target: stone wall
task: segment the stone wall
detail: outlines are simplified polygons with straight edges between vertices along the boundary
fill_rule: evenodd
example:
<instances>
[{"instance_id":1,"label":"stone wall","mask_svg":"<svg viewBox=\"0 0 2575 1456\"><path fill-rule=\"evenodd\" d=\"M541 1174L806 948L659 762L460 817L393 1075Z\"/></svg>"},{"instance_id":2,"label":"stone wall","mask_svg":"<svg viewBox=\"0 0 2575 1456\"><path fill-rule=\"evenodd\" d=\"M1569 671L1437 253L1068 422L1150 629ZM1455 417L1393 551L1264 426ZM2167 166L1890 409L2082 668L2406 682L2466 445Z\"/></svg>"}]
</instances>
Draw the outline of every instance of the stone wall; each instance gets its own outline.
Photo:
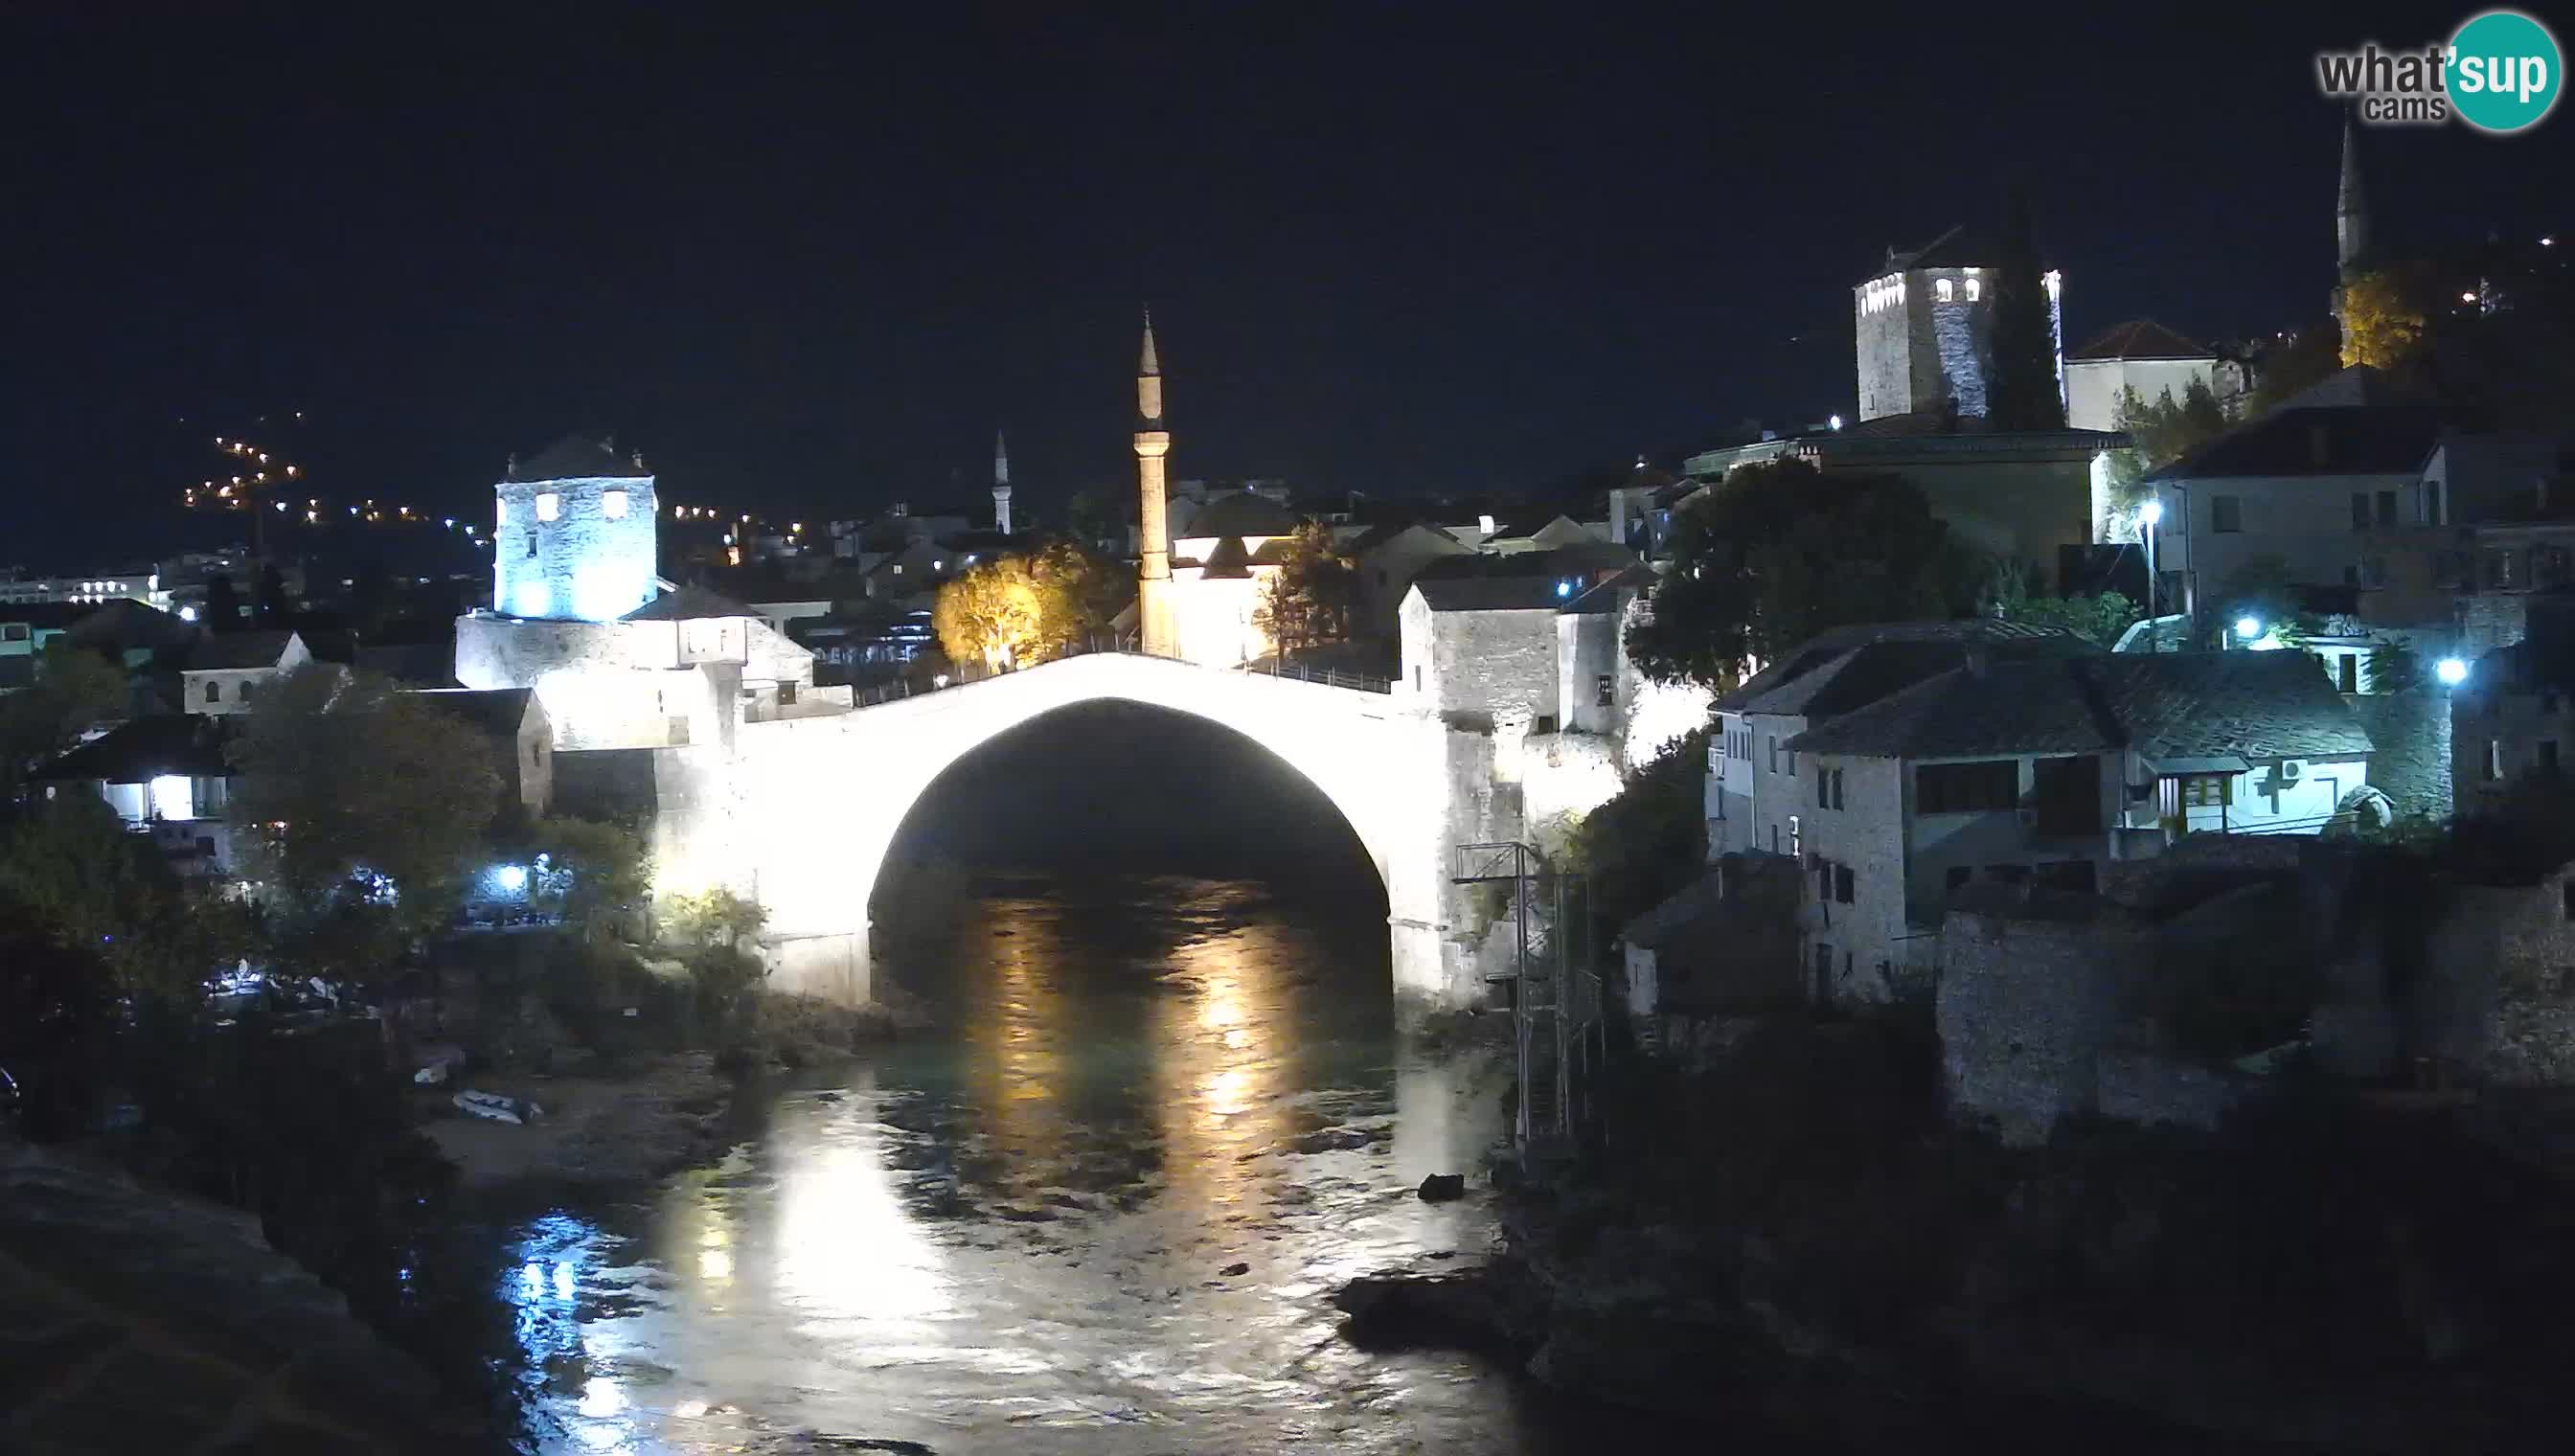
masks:
<instances>
[{"instance_id":1,"label":"stone wall","mask_svg":"<svg viewBox=\"0 0 2575 1456\"><path fill-rule=\"evenodd\" d=\"M2437 979L2409 1007L2418 1023L2418 1040L2430 1044L2460 1075L2490 1085L2557 1086L2575 1084L2575 918L2568 915L2568 883L2575 869L2569 865L2528 886L2462 886L2429 937L2427 960Z\"/></svg>"},{"instance_id":2,"label":"stone wall","mask_svg":"<svg viewBox=\"0 0 2575 1456\"><path fill-rule=\"evenodd\" d=\"M520 618L610 622L652 601L656 581L658 506L652 477L501 482L496 488L498 506L494 545L494 610ZM540 498L553 502L553 520L539 519ZM613 504L622 514L609 516Z\"/></svg>"},{"instance_id":3,"label":"stone wall","mask_svg":"<svg viewBox=\"0 0 2575 1456\"><path fill-rule=\"evenodd\" d=\"M2092 914L2052 920L1953 908L1940 931L1941 972L1935 1007L1945 1095L1954 1114L1990 1121L2007 1145L2043 1143L2062 1119L2095 1111L2100 1103L2099 1057L2126 1013L2135 984L2151 964L2151 947L2144 930L2097 906Z\"/></svg>"},{"instance_id":4,"label":"stone wall","mask_svg":"<svg viewBox=\"0 0 2575 1456\"><path fill-rule=\"evenodd\" d=\"M1434 713L1500 715L1513 710L1537 719L1556 719L1558 715L1555 609L1432 613L1426 693Z\"/></svg>"}]
</instances>

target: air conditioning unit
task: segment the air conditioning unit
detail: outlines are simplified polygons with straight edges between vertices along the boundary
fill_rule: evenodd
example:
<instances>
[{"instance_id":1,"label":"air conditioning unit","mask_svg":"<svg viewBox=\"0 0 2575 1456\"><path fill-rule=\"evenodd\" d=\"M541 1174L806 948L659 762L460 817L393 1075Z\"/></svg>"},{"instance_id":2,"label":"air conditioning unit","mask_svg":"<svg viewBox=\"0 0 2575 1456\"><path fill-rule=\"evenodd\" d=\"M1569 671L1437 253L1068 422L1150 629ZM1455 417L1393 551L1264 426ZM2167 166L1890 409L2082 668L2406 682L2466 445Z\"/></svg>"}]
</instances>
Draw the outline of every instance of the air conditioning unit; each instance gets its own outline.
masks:
<instances>
[{"instance_id":1,"label":"air conditioning unit","mask_svg":"<svg viewBox=\"0 0 2575 1456\"><path fill-rule=\"evenodd\" d=\"M2277 774L2282 783L2294 783L2300 779L2302 771L2302 763L2297 760L2283 760L2278 764Z\"/></svg>"}]
</instances>

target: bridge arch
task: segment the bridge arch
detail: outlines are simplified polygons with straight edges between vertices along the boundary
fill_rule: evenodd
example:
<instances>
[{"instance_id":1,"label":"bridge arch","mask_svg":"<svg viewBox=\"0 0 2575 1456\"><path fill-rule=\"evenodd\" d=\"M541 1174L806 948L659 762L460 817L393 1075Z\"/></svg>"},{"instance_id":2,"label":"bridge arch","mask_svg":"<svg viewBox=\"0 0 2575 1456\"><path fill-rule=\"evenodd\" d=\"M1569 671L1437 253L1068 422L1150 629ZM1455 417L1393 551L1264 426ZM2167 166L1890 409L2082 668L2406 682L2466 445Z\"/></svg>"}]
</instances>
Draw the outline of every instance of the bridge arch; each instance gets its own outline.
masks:
<instances>
[{"instance_id":1,"label":"bridge arch","mask_svg":"<svg viewBox=\"0 0 2575 1456\"><path fill-rule=\"evenodd\" d=\"M774 979L780 985L847 1000L870 994L868 905L889 851L911 810L942 772L1004 732L1064 708L1107 700L1145 704L1202 719L1265 747L1312 784L1352 828L1385 886L1396 992L1404 1000L1453 1005L1464 997L1440 956L1448 800L1443 730L1436 722L1383 695L1120 654L1100 653L846 714L742 725L733 747L729 812L702 813L681 857L748 871L748 889L766 908Z\"/></svg>"}]
</instances>

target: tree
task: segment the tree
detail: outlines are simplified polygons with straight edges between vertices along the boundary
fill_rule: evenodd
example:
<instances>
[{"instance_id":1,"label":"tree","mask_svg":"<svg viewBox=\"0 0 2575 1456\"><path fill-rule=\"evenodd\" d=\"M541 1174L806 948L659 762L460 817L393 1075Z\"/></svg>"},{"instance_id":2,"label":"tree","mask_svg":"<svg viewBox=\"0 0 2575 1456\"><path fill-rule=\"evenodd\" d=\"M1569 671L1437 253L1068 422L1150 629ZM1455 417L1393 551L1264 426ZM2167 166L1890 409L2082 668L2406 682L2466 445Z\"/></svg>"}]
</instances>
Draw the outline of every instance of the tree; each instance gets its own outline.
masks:
<instances>
[{"instance_id":1,"label":"tree","mask_svg":"<svg viewBox=\"0 0 2575 1456\"><path fill-rule=\"evenodd\" d=\"M2167 387L2155 402L2145 402L2132 386L2123 390L2120 403L2118 428L2130 436L2131 448L2144 470L2158 469L2184 457L2227 430L2227 422L2208 384L2195 378L2188 383L2183 399L2177 403Z\"/></svg>"},{"instance_id":2,"label":"tree","mask_svg":"<svg viewBox=\"0 0 2575 1456\"><path fill-rule=\"evenodd\" d=\"M1074 538L1084 545L1097 550L1105 543L1115 545L1123 542L1127 523L1132 518L1118 488L1094 485L1075 494L1067 506L1067 526Z\"/></svg>"},{"instance_id":3,"label":"tree","mask_svg":"<svg viewBox=\"0 0 2575 1456\"><path fill-rule=\"evenodd\" d=\"M741 942L757 935L766 922L767 910L757 902L721 886L693 894L674 894L666 898L661 911L669 938L682 944L738 948Z\"/></svg>"},{"instance_id":4,"label":"tree","mask_svg":"<svg viewBox=\"0 0 2575 1456\"><path fill-rule=\"evenodd\" d=\"M1660 756L1629 771L1617 793L1584 816L1571 835L1572 858L1592 885L1592 908L1610 934L1695 879L1706 860L1706 824L1702 794L1708 732L1703 728L1679 739Z\"/></svg>"},{"instance_id":5,"label":"tree","mask_svg":"<svg viewBox=\"0 0 2575 1456\"><path fill-rule=\"evenodd\" d=\"M210 633L230 633L238 630L241 624L242 610L238 592L228 575L218 573L210 576L206 584L206 599L200 623Z\"/></svg>"},{"instance_id":6,"label":"tree","mask_svg":"<svg viewBox=\"0 0 2575 1456\"><path fill-rule=\"evenodd\" d=\"M2002 621L2068 630L2105 649L2113 648L2122 634L2142 616L2139 608L2121 593L2107 592L2094 596L2045 597L2029 595L2016 583L1993 604L1994 615Z\"/></svg>"},{"instance_id":7,"label":"tree","mask_svg":"<svg viewBox=\"0 0 2575 1456\"><path fill-rule=\"evenodd\" d=\"M2044 431L2065 429L2065 414L2057 371L2057 353L2053 311L2025 200L2017 191L2008 202L2003 253L1998 269L1987 344L1987 419L1996 431Z\"/></svg>"},{"instance_id":8,"label":"tree","mask_svg":"<svg viewBox=\"0 0 2575 1456\"><path fill-rule=\"evenodd\" d=\"M651 894L652 861L643 836L627 825L569 816L541 819L529 829L526 840L530 864L537 866L531 899L554 908L585 942L598 943L610 938L621 915L645 902Z\"/></svg>"},{"instance_id":9,"label":"tree","mask_svg":"<svg viewBox=\"0 0 2575 1456\"><path fill-rule=\"evenodd\" d=\"M1133 594L1133 579L1080 540L1059 537L1045 544L1030 561L1030 574L1039 591L1041 660L1068 655L1085 647L1095 635L1106 631Z\"/></svg>"},{"instance_id":10,"label":"tree","mask_svg":"<svg viewBox=\"0 0 2575 1456\"><path fill-rule=\"evenodd\" d=\"M1958 616L1973 608L1982 568L1952 543L1918 491L1900 478L1821 473L1803 462L1784 460L1737 470L1717 485L1708 501L1674 516L1670 568L1657 580L1644 615L1628 629L1626 648L1647 674L1666 681L1690 680L1720 691L1738 682L1754 660L1771 661L1820 631L1855 623Z\"/></svg>"},{"instance_id":11,"label":"tree","mask_svg":"<svg viewBox=\"0 0 2575 1456\"><path fill-rule=\"evenodd\" d=\"M1328 527L1310 522L1299 525L1287 541L1285 561L1264 586L1256 610L1256 625L1273 639L1283 662L1293 652L1322 643L1346 641L1357 594L1356 564L1335 549Z\"/></svg>"},{"instance_id":12,"label":"tree","mask_svg":"<svg viewBox=\"0 0 2575 1456\"><path fill-rule=\"evenodd\" d=\"M456 716L375 676L316 664L287 675L262 691L227 754L236 770L228 808L238 853L248 850L280 919L282 955L308 963L314 973L365 984L384 972L403 942L452 923L465 883L490 853L483 837L495 814L500 782L487 738Z\"/></svg>"},{"instance_id":13,"label":"tree","mask_svg":"<svg viewBox=\"0 0 2575 1456\"><path fill-rule=\"evenodd\" d=\"M2273 411L2297 395L2341 369L2341 332L2334 320L2326 319L2296 331L2286 343L2262 354L2256 363L2257 372L2247 411L2248 418L2255 418Z\"/></svg>"},{"instance_id":14,"label":"tree","mask_svg":"<svg viewBox=\"0 0 2575 1456\"><path fill-rule=\"evenodd\" d=\"M127 675L119 663L58 638L46 644L29 688L0 696L0 796L13 795L28 770L76 742L83 733L105 722L124 716L130 706Z\"/></svg>"},{"instance_id":15,"label":"tree","mask_svg":"<svg viewBox=\"0 0 2575 1456\"><path fill-rule=\"evenodd\" d=\"M263 630L279 628L286 625L291 614L291 605L283 574L274 562L262 564L256 580L256 623Z\"/></svg>"},{"instance_id":16,"label":"tree","mask_svg":"<svg viewBox=\"0 0 2575 1456\"><path fill-rule=\"evenodd\" d=\"M2363 365L2382 370L2393 369L2411 361L2423 345L2426 317L2407 281L2394 271L2382 270L2357 275L2342 290L2340 361L2344 367Z\"/></svg>"},{"instance_id":17,"label":"tree","mask_svg":"<svg viewBox=\"0 0 2575 1456\"><path fill-rule=\"evenodd\" d=\"M1041 590L1025 558L1004 555L974 566L940 586L933 612L933 628L953 664L979 663L996 672L1033 664L1041 658L1046 626Z\"/></svg>"}]
</instances>

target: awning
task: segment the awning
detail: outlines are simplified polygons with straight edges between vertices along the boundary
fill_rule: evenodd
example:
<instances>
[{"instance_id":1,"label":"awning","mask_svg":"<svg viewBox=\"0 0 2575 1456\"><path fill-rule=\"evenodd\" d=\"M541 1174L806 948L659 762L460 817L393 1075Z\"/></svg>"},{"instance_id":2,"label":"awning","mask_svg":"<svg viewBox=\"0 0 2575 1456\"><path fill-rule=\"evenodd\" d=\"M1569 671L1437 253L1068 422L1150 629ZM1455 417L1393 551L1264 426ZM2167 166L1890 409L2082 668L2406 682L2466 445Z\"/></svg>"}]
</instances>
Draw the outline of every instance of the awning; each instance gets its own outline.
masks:
<instances>
[{"instance_id":1,"label":"awning","mask_svg":"<svg viewBox=\"0 0 2575 1456\"><path fill-rule=\"evenodd\" d=\"M2250 770L2251 764L2244 758L2233 754L2203 757L2174 757L2152 760L2151 767L2157 777L2190 775L2245 772Z\"/></svg>"}]
</instances>

